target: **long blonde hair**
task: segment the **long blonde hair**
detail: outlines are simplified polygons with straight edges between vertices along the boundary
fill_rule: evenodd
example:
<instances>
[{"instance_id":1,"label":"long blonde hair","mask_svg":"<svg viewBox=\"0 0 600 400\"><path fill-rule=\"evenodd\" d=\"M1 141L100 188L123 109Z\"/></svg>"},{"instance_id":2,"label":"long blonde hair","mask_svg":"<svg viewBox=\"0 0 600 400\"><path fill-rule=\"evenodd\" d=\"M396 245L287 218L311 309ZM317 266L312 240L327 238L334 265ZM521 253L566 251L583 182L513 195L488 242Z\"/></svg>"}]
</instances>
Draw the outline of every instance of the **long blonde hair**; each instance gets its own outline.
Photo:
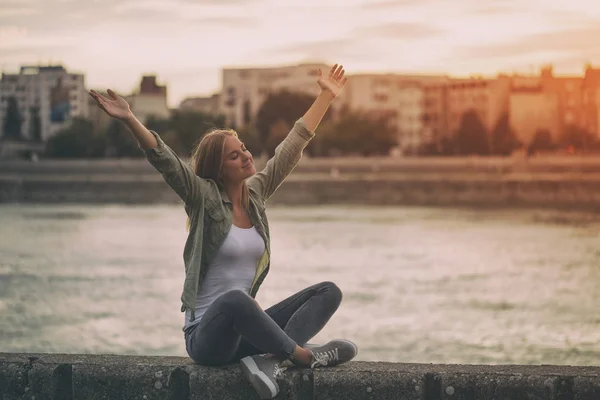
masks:
<instances>
[{"instance_id":1,"label":"long blonde hair","mask_svg":"<svg viewBox=\"0 0 600 400\"><path fill-rule=\"evenodd\" d=\"M216 129L205 134L196 146L193 151L190 159L190 163L194 171L200 178L213 180L221 191L224 187L222 172L224 160L223 156L226 138L231 136L238 138L237 132L231 129ZM245 208L248 208L249 202L249 193L247 184L243 181L242 198L242 203ZM191 225L191 221L188 216L187 223L187 228L190 229Z\"/></svg>"}]
</instances>

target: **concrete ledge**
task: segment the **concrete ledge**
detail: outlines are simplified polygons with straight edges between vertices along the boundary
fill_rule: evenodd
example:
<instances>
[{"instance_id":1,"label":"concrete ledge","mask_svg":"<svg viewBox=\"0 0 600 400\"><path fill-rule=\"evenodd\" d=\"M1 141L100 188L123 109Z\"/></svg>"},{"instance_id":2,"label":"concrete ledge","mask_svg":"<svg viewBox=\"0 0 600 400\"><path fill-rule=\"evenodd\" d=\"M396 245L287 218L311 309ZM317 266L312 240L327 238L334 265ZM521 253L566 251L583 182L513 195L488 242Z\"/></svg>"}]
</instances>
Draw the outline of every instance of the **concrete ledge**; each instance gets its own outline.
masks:
<instances>
[{"instance_id":1,"label":"concrete ledge","mask_svg":"<svg viewBox=\"0 0 600 400\"><path fill-rule=\"evenodd\" d=\"M329 399L461 400L600 400L600 367L548 366L497 366L409 364L353 362L336 368L312 370L288 370L280 384L281 392L277 398L289 400ZM188 358L98 355L27 354L0 353L0 400L25 399L37 400L52 399L78 400L99 399L130 399L134 400L169 399L258 399L257 395L243 377L237 365L220 368L211 368L195 365Z\"/></svg>"}]
</instances>

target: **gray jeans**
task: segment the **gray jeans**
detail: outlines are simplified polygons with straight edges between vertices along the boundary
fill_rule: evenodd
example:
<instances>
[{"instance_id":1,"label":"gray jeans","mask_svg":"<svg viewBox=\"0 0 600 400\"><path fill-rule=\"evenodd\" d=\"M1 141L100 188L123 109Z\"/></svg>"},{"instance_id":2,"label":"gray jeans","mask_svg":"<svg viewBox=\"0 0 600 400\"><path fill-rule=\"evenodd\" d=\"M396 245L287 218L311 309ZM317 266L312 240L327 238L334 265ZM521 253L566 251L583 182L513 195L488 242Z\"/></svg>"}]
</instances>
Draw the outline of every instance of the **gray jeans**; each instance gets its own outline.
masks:
<instances>
[{"instance_id":1,"label":"gray jeans","mask_svg":"<svg viewBox=\"0 0 600 400\"><path fill-rule=\"evenodd\" d=\"M209 307L199 323L185 330L186 349L188 354L196 363L209 366L220 366L235 362L246 356L257 354L272 353L288 359L295 350L296 345L303 346L323 328L340 305L342 298L342 291L333 282L323 282L307 288L263 311L255 300L242 291L234 290L225 293L216 299Z\"/></svg>"}]
</instances>

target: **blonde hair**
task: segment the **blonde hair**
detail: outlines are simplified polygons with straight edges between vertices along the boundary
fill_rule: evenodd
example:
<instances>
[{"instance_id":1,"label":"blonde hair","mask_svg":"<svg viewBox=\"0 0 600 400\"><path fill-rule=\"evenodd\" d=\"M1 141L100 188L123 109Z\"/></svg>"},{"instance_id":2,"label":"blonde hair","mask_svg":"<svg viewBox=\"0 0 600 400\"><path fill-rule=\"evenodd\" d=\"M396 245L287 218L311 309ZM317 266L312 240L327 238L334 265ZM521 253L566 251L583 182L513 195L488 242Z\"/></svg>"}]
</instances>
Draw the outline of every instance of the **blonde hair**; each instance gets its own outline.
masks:
<instances>
[{"instance_id":1,"label":"blonde hair","mask_svg":"<svg viewBox=\"0 0 600 400\"><path fill-rule=\"evenodd\" d=\"M205 134L196 146L193 151L190 159L190 163L194 171L200 178L213 180L221 191L224 187L222 172L224 160L223 154L227 137L232 136L238 138L237 132L231 129L216 129ZM249 191L246 183L244 180L242 192L242 204L246 209L249 204ZM188 216L187 225L188 231L191 226L191 221Z\"/></svg>"}]
</instances>

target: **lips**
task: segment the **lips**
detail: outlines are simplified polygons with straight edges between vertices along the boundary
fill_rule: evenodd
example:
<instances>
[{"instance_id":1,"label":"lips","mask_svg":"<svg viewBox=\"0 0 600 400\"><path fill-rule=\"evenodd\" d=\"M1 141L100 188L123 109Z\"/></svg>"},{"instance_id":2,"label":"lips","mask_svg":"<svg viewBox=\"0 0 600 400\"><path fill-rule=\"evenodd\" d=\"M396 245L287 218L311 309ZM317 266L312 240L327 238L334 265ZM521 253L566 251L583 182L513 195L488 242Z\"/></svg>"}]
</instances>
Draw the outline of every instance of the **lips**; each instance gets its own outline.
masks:
<instances>
[{"instance_id":1,"label":"lips","mask_svg":"<svg viewBox=\"0 0 600 400\"><path fill-rule=\"evenodd\" d=\"M243 170L244 169L252 165L252 161L249 162L242 166Z\"/></svg>"}]
</instances>

